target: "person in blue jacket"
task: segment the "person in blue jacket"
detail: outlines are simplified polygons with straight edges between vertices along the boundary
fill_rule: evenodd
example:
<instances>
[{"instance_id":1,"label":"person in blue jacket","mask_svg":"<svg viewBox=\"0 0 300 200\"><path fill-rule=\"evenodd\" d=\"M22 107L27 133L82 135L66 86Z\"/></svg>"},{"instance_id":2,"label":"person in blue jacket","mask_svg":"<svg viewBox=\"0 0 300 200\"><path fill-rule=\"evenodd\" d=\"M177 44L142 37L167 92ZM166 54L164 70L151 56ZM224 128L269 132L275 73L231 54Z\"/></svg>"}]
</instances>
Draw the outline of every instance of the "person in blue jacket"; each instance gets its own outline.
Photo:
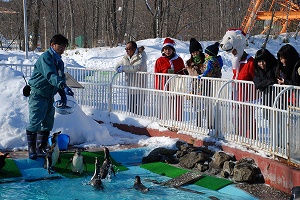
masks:
<instances>
[{"instance_id":1,"label":"person in blue jacket","mask_svg":"<svg viewBox=\"0 0 300 200\"><path fill-rule=\"evenodd\" d=\"M219 54L218 56L219 48L219 44L220 43L216 42L215 43L206 47L204 52L205 54L204 70L202 75L199 75L198 78L199 79L202 77L222 78L222 73L221 71L223 66L223 62L222 58ZM207 126L210 130L214 128L214 109L212 103L211 105L208 100L206 109L207 115ZM209 96L213 96L212 92L212 88L213 86L211 81L207 80L202 82L202 95Z\"/></svg>"},{"instance_id":2,"label":"person in blue jacket","mask_svg":"<svg viewBox=\"0 0 300 200\"><path fill-rule=\"evenodd\" d=\"M216 42L215 43L205 48L205 54L204 71L201 77L207 77L220 78L222 77L222 73L221 71L223 66L223 62L222 57L218 55L219 49L219 44L220 43Z\"/></svg>"},{"instance_id":3,"label":"person in blue jacket","mask_svg":"<svg viewBox=\"0 0 300 200\"><path fill-rule=\"evenodd\" d=\"M60 102L61 106L66 106L67 100L66 95L75 95L72 91L66 84L66 80L64 72L64 64L61 57L68 45L68 39L60 34L58 34L53 36L50 42L50 48L39 57L34 66L34 69L30 79L28 82L31 88L31 90L28 102L29 110L29 123L26 128L26 133L27 137L29 158L34 160L39 155L43 156L46 152L47 142L50 132L53 129L55 109L53 105L54 101L54 95L58 92L61 97Z\"/></svg>"}]
</instances>

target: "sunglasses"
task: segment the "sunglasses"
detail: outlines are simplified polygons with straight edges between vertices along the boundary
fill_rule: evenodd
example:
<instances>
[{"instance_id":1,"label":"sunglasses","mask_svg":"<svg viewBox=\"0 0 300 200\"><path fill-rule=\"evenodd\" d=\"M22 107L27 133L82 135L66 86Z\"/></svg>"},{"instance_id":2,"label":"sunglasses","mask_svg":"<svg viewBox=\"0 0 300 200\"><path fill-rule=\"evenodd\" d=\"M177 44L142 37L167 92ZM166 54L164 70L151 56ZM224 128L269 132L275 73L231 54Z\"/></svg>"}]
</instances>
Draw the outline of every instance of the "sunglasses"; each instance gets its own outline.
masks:
<instances>
[{"instance_id":1,"label":"sunglasses","mask_svg":"<svg viewBox=\"0 0 300 200\"><path fill-rule=\"evenodd\" d=\"M134 48L125 48L126 52L128 50L132 50Z\"/></svg>"}]
</instances>

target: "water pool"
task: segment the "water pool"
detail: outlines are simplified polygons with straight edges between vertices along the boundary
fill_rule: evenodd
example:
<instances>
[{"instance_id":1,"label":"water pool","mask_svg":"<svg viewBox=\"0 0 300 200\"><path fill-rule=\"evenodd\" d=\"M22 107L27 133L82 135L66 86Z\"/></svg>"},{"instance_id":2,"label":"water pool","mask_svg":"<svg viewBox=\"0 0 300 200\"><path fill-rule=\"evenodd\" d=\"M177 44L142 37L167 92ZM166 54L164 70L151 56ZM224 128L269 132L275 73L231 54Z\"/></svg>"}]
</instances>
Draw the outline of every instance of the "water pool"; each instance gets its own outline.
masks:
<instances>
[{"instance_id":1,"label":"water pool","mask_svg":"<svg viewBox=\"0 0 300 200\"><path fill-rule=\"evenodd\" d=\"M141 168L137 165L141 160L145 153L146 149L141 148L139 149L134 149L111 152L111 156L118 162L129 168L129 170L117 173L115 177L103 180L104 189L103 191L95 190L94 188L87 184L91 177L92 176L83 176L79 178L75 178L71 179L67 178L48 180L31 181L31 182L20 180L13 182L9 182L0 184L0 195L1 199L37 199L44 200L48 199L61 200L72 200L115 199L143 199L147 200L154 199L176 200L185 199L219 199L234 200L239 199L252 200L256 199L245 192L231 185L225 187L217 191L210 190L199 186L193 185L185 186L185 188L203 193L204 194L198 194L158 185L151 182L148 182L144 179L149 179L156 180L160 182L169 180L169 178L151 172L145 169ZM144 185L150 188L149 192L144 194L132 188L134 181L135 175L139 175Z\"/></svg>"}]
</instances>

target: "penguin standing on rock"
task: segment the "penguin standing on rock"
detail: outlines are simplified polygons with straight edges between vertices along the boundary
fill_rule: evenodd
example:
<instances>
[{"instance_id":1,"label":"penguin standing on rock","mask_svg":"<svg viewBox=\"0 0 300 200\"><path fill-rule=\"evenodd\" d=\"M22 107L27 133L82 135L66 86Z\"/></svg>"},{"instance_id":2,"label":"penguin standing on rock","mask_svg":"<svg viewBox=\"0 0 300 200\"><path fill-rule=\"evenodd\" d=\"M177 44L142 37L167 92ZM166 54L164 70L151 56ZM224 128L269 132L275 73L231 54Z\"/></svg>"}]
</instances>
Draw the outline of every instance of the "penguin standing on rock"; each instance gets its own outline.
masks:
<instances>
[{"instance_id":1,"label":"penguin standing on rock","mask_svg":"<svg viewBox=\"0 0 300 200\"><path fill-rule=\"evenodd\" d=\"M44 168L47 169L49 174L53 173L51 171L56 164L61 162L59 154L61 154L60 153L57 140L58 135L62 132L60 130L59 132L53 133L51 140L52 144L50 148L51 149L47 148L47 152L45 158L44 164Z\"/></svg>"},{"instance_id":2,"label":"penguin standing on rock","mask_svg":"<svg viewBox=\"0 0 300 200\"><path fill-rule=\"evenodd\" d=\"M74 154L72 158L69 161L66 167L66 170L71 162L71 170L76 173L82 174L83 170L84 172L84 166L87 172L87 166L83 157L82 152L81 154L82 150L81 149L77 149Z\"/></svg>"},{"instance_id":3,"label":"penguin standing on rock","mask_svg":"<svg viewBox=\"0 0 300 200\"><path fill-rule=\"evenodd\" d=\"M149 188L148 188L141 183L141 181L140 176L136 176L135 179L134 185L133 188L137 190L143 192L141 193L145 193L149 191Z\"/></svg>"},{"instance_id":4,"label":"penguin standing on rock","mask_svg":"<svg viewBox=\"0 0 300 200\"><path fill-rule=\"evenodd\" d=\"M0 155L0 169L2 169L5 165L6 164L5 160L7 157L9 153L4 153L6 154Z\"/></svg>"},{"instance_id":5,"label":"penguin standing on rock","mask_svg":"<svg viewBox=\"0 0 300 200\"><path fill-rule=\"evenodd\" d=\"M101 168L99 159L96 156L95 159L95 169L94 174L91 179L90 182L90 186L91 184L94 188L103 190L103 186L100 175L100 168Z\"/></svg>"},{"instance_id":6,"label":"penguin standing on rock","mask_svg":"<svg viewBox=\"0 0 300 200\"><path fill-rule=\"evenodd\" d=\"M115 177L115 173L112 162L111 160L109 151L107 147L104 147L104 160L101 168L100 169L100 175L101 179L105 179L109 173L109 175L110 175L112 171Z\"/></svg>"}]
</instances>

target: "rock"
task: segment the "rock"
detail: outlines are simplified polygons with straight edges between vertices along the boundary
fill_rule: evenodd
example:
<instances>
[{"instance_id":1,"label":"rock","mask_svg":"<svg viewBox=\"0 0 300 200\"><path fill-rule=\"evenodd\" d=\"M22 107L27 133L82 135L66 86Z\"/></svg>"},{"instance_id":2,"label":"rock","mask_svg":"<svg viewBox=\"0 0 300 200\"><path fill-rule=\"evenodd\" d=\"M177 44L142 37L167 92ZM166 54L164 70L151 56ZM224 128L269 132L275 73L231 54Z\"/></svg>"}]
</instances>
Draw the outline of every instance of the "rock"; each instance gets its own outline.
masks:
<instances>
[{"instance_id":1,"label":"rock","mask_svg":"<svg viewBox=\"0 0 300 200\"><path fill-rule=\"evenodd\" d=\"M236 182L240 182L255 183L261 174L259 169L255 163L255 162L253 159L249 158L243 158L237 162L234 168L233 174L233 178Z\"/></svg>"},{"instance_id":2,"label":"rock","mask_svg":"<svg viewBox=\"0 0 300 200\"><path fill-rule=\"evenodd\" d=\"M194 146L191 144L189 144L185 142L181 141L177 141L175 145L176 146L178 150L183 151L184 151Z\"/></svg>"},{"instance_id":3,"label":"rock","mask_svg":"<svg viewBox=\"0 0 300 200\"><path fill-rule=\"evenodd\" d=\"M223 170L222 171L226 172L230 175L228 176L231 176L233 175L233 171L235 164L235 162L231 161L225 161L223 165Z\"/></svg>"},{"instance_id":4,"label":"rock","mask_svg":"<svg viewBox=\"0 0 300 200\"><path fill-rule=\"evenodd\" d=\"M223 170L220 172L220 176L224 178L228 178L229 177L229 173Z\"/></svg>"},{"instance_id":5,"label":"rock","mask_svg":"<svg viewBox=\"0 0 300 200\"><path fill-rule=\"evenodd\" d=\"M201 153L196 152L192 152L188 154L187 154L180 158L179 159L179 165L185 168L191 169L194 168L197 163L204 163L206 160L206 158L204 154L200 152Z\"/></svg>"},{"instance_id":6,"label":"rock","mask_svg":"<svg viewBox=\"0 0 300 200\"><path fill-rule=\"evenodd\" d=\"M213 165L220 168L223 168L223 165L225 161L233 160L233 156L230 155L222 151L218 151L220 152L216 152L213 156L213 161L211 161L215 164Z\"/></svg>"},{"instance_id":7,"label":"rock","mask_svg":"<svg viewBox=\"0 0 300 200\"><path fill-rule=\"evenodd\" d=\"M148 156L142 158L142 163L162 162L166 162L164 161L167 160L171 162L171 160L173 160L174 155L177 151L178 150L168 149L163 147L159 147L151 151L148 155Z\"/></svg>"},{"instance_id":8,"label":"rock","mask_svg":"<svg viewBox=\"0 0 300 200\"><path fill-rule=\"evenodd\" d=\"M215 153L206 147L194 147L190 144L180 141L175 144L178 150L174 150L161 147L157 148L150 152L148 156L142 158L142 163L161 162L172 164L177 164L182 167L188 169L193 169L196 171L204 172L211 175L216 175L218 174L223 177L226 178L232 177L233 180L237 182L258 183L263 183L264 179L259 168L258 168L253 159L249 158L243 158L235 162L235 157L222 151L216 152Z\"/></svg>"},{"instance_id":9,"label":"rock","mask_svg":"<svg viewBox=\"0 0 300 200\"><path fill-rule=\"evenodd\" d=\"M208 168L208 164L203 164L197 163L195 167L195 169L201 172L206 172L204 171L208 170L209 166Z\"/></svg>"}]
</instances>

